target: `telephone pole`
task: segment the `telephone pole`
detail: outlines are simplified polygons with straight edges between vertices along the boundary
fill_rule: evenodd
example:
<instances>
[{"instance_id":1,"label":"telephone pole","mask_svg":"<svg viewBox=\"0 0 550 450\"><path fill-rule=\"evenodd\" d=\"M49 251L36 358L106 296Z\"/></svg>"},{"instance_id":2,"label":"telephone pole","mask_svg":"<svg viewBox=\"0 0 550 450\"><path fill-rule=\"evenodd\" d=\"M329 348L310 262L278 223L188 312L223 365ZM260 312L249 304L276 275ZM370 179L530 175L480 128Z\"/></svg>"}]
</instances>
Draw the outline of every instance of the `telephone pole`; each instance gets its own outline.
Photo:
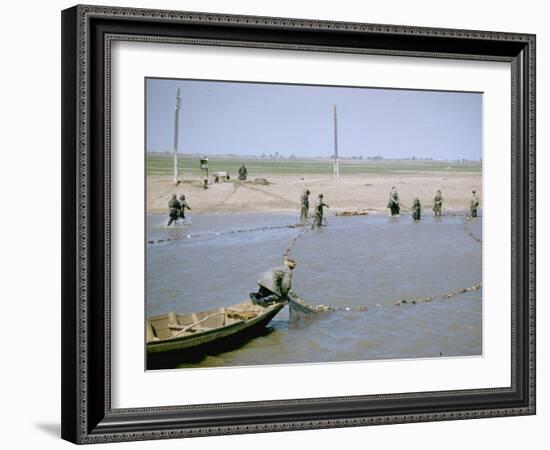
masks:
<instances>
[{"instance_id":1,"label":"telephone pole","mask_svg":"<svg viewBox=\"0 0 550 450\"><path fill-rule=\"evenodd\" d=\"M337 123L337 108L335 104L333 108L334 118L334 156L333 169L334 173L333 174L336 179L339 179L339 167L338 150L338 146Z\"/></svg>"},{"instance_id":2,"label":"telephone pole","mask_svg":"<svg viewBox=\"0 0 550 450\"><path fill-rule=\"evenodd\" d=\"M175 110L174 119L174 129L173 152L174 178L175 185L179 184L178 161L178 147L179 125L179 112L181 103L180 88L177 89Z\"/></svg>"}]
</instances>

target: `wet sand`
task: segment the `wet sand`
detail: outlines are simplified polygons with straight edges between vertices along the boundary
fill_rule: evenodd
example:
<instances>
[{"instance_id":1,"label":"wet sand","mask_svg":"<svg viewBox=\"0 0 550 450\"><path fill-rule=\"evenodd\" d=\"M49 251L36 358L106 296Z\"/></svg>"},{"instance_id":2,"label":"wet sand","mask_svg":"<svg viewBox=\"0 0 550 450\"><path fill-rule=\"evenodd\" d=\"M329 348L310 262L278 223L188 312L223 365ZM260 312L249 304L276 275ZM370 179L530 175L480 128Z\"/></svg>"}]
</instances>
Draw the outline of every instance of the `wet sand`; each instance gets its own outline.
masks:
<instances>
[{"instance_id":1,"label":"wet sand","mask_svg":"<svg viewBox=\"0 0 550 450\"><path fill-rule=\"evenodd\" d=\"M353 211L365 209L373 211L385 212L391 187L396 186L403 205L410 207L415 195L419 195L424 211L431 211L432 202L437 189L441 189L444 197L444 208L449 211L463 210L468 208L472 190L476 190L482 204L482 178L479 172L455 172L449 171L430 174L379 175L375 174L341 176L337 182L332 176L314 175L304 178L292 175L254 174L250 179L263 177L269 181L270 185L258 185L249 180L245 182L231 180L227 182L211 184L204 190L198 178L185 179L176 187L169 176L148 175L147 180L147 213L167 213L167 204L172 194L185 194L194 214L229 213L266 213L270 212L289 213L299 210L300 193L307 187L311 192L310 205L313 206L318 193L324 193L325 202L330 205L328 215L347 210Z\"/></svg>"}]
</instances>

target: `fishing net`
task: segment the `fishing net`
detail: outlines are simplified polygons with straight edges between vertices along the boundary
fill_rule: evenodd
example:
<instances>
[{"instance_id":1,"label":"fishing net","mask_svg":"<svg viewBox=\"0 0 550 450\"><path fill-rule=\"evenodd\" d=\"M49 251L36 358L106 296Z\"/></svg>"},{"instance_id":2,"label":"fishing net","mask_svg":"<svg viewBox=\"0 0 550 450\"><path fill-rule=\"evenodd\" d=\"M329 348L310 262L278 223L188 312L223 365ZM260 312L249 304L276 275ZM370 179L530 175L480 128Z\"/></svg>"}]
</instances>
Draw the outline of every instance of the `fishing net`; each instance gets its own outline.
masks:
<instances>
[{"instance_id":1,"label":"fishing net","mask_svg":"<svg viewBox=\"0 0 550 450\"><path fill-rule=\"evenodd\" d=\"M307 306L292 300L289 300L288 304L289 306L289 323L294 326L306 324L316 319L319 314L316 310Z\"/></svg>"},{"instance_id":2,"label":"fishing net","mask_svg":"<svg viewBox=\"0 0 550 450\"><path fill-rule=\"evenodd\" d=\"M312 305L307 303L302 299L294 294L293 297L288 299L289 313L289 320L292 325L307 323L320 317L324 313L337 310L331 306L323 305Z\"/></svg>"},{"instance_id":3,"label":"fishing net","mask_svg":"<svg viewBox=\"0 0 550 450\"><path fill-rule=\"evenodd\" d=\"M292 298L288 299L290 323L294 325L307 323L322 316L322 313L338 311L355 312L366 312L369 308L365 305L361 305L353 307L322 305L314 305L306 303L304 300L294 293L292 293ZM466 292L475 291L482 288L481 282L472 286L441 294L417 298L402 298L394 302L394 305L399 306L407 304L415 305L421 303L427 303L437 298L448 299ZM289 241L288 245L284 253L284 257L288 257L297 240L310 231L309 227L304 229ZM466 233L473 239L481 245L482 239L471 231L469 222L472 220L469 216L465 216L463 226ZM345 211L342 215L363 215ZM365 215L369 214L364 209ZM375 306L380 307L380 305Z\"/></svg>"}]
</instances>

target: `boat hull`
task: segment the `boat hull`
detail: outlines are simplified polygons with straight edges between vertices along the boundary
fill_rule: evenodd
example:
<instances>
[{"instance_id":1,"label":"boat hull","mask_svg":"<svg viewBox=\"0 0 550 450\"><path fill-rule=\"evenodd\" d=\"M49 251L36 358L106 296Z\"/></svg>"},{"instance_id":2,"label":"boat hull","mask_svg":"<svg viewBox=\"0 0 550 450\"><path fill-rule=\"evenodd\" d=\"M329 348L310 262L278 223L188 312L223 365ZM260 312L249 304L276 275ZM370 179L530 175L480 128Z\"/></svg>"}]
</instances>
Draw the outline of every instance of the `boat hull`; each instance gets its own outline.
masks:
<instances>
[{"instance_id":1,"label":"boat hull","mask_svg":"<svg viewBox=\"0 0 550 450\"><path fill-rule=\"evenodd\" d=\"M209 355L213 355L238 348L251 339L266 334L272 331L265 327L284 306L284 304L277 304L266 308L265 314L251 320L234 324L198 335L190 339L185 339L159 344L147 344L147 370L170 369L182 364L198 362Z\"/></svg>"}]
</instances>

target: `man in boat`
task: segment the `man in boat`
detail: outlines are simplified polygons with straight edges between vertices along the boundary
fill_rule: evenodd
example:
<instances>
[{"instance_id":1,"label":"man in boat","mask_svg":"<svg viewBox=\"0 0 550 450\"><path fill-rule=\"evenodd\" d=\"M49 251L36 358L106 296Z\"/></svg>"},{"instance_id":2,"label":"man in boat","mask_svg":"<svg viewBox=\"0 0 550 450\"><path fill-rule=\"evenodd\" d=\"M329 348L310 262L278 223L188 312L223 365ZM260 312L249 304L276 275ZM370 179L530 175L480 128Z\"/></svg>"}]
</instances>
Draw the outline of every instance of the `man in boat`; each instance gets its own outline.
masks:
<instances>
[{"instance_id":1,"label":"man in boat","mask_svg":"<svg viewBox=\"0 0 550 450\"><path fill-rule=\"evenodd\" d=\"M186 201L186 199L185 195L181 194L179 198L180 208L178 217L183 219L184 221L185 219L185 208L191 210L191 208Z\"/></svg>"},{"instance_id":2,"label":"man in boat","mask_svg":"<svg viewBox=\"0 0 550 450\"><path fill-rule=\"evenodd\" d=\"M421 218L421 204L418 195L415 195L413 203L411 210L412 210L412 217L414 221L419 221Z\"/></svg>"},{"instance_id":3,"label":"man in boat","mask_svg":"<svg viewBox=\"0 0 550 450\"><path fill-rule=\"evenodd\" d=\"M244 163L242 163L242 164L238 171L238 177L240 181L245 181L247 178L247 170Z\"/></svg>"},{"instance_id":4,"label":"man in boat","mask_svg":"<svg viewBox=\"0 0 550 450\"><path fill-rule=\"evenodd\" d=\"M307 222L309 206L309 199L310 191L307 189L302 192L300 199L301 205L300 217L300 221L302 224L306 224Z\"/></svg>"},{"instance_id":5,"label":"man in boat","mask_svg":"<svg viewBox=\"0 0 550 450\"><path fill-rule=\"evenodd\" d=\"M283 302L288 301L288 297L291 290L292 276L292 272L296 266L296 262L289 258L285 258L283 265L269 270L263 273L257 282L259 289L257 293L251 293L250 297L253 303L263 306L266 306L272 303Z\"/></svg>"},{"instance_id":6,"label":"man in boat","mask_svg":"<svg viewBox=\"0 0 550 450\"><path fill-rule=\"evenodd\" d=\"M436 217L441 217L441 215L443 199L442 195L441 190L437 190L436 194L434 198L434 204L433 209L435 218Z\"/></svg>"},{"instance_id":7,"label":"man in boat","mask_svg":"<svg viewBox=\"0 0 550 450\"><path fill-rule=\"evenodd\" d=\"M473 218L477 217L477 211L479 204L479 199L476 194L476 190L472 190L472 197L470 203L470 216Z\"/></svg>"},{"instance_id":8,"label":"man in boat","mask_svg":"<svg viewBox=\"0 0 550 450\"><path fill-rule=\"evenodd\" d=\"M169 226L173 223L177 221L180 215L180 212L181 206L177 198L177 194L172 194L172 196L168 204L169 210L169 220L167 224L167 226Z\"/></svg>"},{"instance_id":9,"label":"man in boat","mask_svg":"<svg viewBox=\"0 0 550 450\"><path fill-rule=\"evenodd\" d=\"M329 205L325 204L323 200L323 196L324 197L322 193L319 193L317 201L315 207L315 218L312 227L313 228L322 226L322 224L324 213L324 207L330 208L329 207Z\"/></svg>"},{"instance_id":10,"label":"man in boat","mask_svg":"<svg viewBox=\"0 0 550 450\"><path fill-rule=\"evenodd\" d=\"M392 216L398 216L400 212L400 200L397 191L395 187L392 187L391 191L390 192L389 201L387 206L390 210Z\"/></svg>"}]
</instances>

